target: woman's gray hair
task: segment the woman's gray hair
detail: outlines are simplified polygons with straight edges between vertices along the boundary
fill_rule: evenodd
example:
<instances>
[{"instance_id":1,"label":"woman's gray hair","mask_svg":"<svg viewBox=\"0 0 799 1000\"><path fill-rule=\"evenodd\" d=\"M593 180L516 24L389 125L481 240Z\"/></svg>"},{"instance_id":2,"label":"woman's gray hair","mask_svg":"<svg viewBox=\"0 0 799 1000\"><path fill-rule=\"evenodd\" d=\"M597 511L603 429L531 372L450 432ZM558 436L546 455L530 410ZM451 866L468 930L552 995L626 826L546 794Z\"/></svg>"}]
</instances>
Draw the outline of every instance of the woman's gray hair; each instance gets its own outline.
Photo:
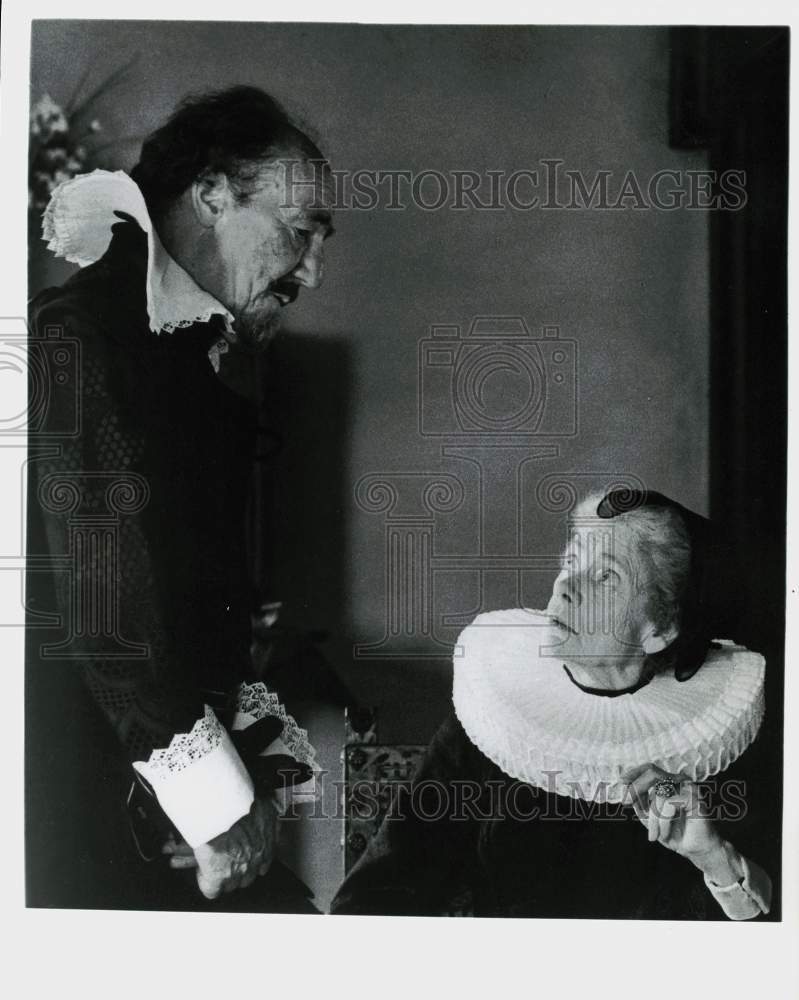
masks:
<instances>
[{"instance_id":1,"label":"woman's gray hair","mask_svg":"<svg viewBox=\"0 0 799 1000\"><path fill-rule=\"evenodd\" d=\"M595 517L597 523L607 530L610 525L625 524L634 538L636 555L639 561L638 571L643 575L647 591L646 613L658 631L663 632L673 628L680 632L682 604L690 579L692 551L690 537L682 517L677 511L666 507L639 507L616 516L611 520L599 517L597 509L605 494L595 493L578 502L570 517L585 526ZM671 665L668 648L650 659L659 670Z\"/></svg>"}]
</instances>

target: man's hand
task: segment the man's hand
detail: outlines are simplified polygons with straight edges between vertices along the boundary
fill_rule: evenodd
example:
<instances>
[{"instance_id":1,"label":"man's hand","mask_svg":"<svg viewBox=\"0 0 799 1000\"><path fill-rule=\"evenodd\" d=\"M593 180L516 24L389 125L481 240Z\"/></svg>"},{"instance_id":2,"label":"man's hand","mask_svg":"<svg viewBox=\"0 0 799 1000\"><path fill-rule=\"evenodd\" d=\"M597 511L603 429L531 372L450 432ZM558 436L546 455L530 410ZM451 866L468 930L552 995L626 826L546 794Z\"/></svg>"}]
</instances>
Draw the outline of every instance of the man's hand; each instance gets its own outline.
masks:
<instances>
[{"instance_id":1,"label":"man's hand","mask_svg":"<svg viewBox=\"0 0 799 1000\"><path fill-rule=\"evenodd\" d=\"M277 809L270 799L256 797L248 814L235 823L229 830L210 841L193 849L184 843L167 842L163 848L164 853L170 854L170 868L196 868L198 888L207 899L215 899L222 893L249 886L257 876L265 874L272 863L276 842Z\"/></svg>"}]
</instances>

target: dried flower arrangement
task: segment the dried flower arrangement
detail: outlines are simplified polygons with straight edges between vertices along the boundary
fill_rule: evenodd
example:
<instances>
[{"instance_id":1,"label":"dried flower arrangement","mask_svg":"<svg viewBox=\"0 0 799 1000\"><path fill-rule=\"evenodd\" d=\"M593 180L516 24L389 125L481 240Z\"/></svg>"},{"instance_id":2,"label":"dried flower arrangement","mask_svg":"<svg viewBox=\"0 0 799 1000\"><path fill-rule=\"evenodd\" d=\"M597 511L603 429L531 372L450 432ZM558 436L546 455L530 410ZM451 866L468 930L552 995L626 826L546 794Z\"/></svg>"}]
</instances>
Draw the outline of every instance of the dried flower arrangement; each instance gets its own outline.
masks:
<instances>
[{"instance_id":1,"label":"dried flower arrangement","mask_svg":"<svg viewBox=\"0 0 799 1000\"><path fill-rule=\"evenodd\" d=\"M101 122L93 113L97 102L125 79L138 59L138 55L108 76L85 99L80 96L92 71L91 67L85 71L72 97L63 107L46 93L32 106L30 116L29 174L29 207L39 213L44 211L55 188L61 183L94 168L98 154L121 139L98 145L94 140L102 130Z\"/></svg>"}]
</instances>

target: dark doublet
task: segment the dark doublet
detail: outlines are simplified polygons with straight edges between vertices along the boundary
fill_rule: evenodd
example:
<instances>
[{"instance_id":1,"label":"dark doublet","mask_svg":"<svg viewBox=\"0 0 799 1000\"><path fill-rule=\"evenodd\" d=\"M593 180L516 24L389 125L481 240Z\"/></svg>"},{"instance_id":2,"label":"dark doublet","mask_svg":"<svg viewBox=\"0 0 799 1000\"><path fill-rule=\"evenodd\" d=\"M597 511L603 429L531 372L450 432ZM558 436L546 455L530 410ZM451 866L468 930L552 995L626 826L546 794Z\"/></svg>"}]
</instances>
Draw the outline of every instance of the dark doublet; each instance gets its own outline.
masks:
<instances>
[{"instance_id":1,"label":"dark doublet","mask_svg":"<svg viewBox=\"0 0 799 1000\"><path fill-rule=\"evenodd\" d=\"M62 436L74 417L75 382L48 378L45 417L30 438L28 556L74 557L79 579L64 571L28 573L27 730L28 889L32 905L124 905L143 876L132 864L124 802L133 774L129 761L146 758L154 747L166 746L175 732L187 731L202 714L204 701L222 707L240 679L250 679L250 587L245 548L245 520L256 421L249 403L216 377L206 352L222 333L216 321L158 334L149 330L145 291L147 240L137 224L119 223L105 257L74 275L63 287L44 291L30 303L31 342L56 335L76 362L80 420L77 434ZM111 514L115 525L117 635L98 639L77 619L72 600L78 586L86 593L108 573L109 554L79 560L75 551L75 511L58 511L48 499L57 481L73 482L80 494L80 513ZM109 505L108 483L131 476L149 495L132 513ZM146 647L146 656L103 656L103 649L119 652L117 640ZM42 656L41 645L57 643L69 637L71 658ZM59 613L61 628L40 628L33 613ZM179 874L160 871L156 882L176 884Z\"/></svg>"}]
</instances>

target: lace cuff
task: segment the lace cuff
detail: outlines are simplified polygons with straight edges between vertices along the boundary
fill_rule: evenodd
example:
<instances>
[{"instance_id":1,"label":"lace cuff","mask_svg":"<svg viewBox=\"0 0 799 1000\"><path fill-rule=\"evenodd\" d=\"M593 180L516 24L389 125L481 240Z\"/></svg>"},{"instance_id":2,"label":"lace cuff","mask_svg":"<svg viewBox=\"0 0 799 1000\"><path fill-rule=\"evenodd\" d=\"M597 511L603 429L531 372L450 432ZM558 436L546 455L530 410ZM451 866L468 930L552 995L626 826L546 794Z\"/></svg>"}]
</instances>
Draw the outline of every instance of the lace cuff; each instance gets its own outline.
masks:
<instances>
[{"instance_id":1,"label":"lace cuff","mask_svg":"<svg viewBox=\"0 0 799 1000\"><path fill-rule=\"evenodd\" d=\"M260 755L288 754L298 762L306 764L312 771L312 777L304 783L279 790L276 794L280 805L285 808L288 800L299 802L317 800L321 793L318 777L320 770L316 760L316 751L309 741L307 731L299 726L294 718L288 714L275 693L269 691L263 681L250 684L242 682L237 691L236 713L231 727L234 731L246 729L250 725L267 716L277 717L283 724L283 731L280 737L272 742Z\"/></svg>"},{"instance_id":2,"label":"lace cuff","mask_svg":"<svg viewBox=\"0 0 799 1000\"><path fill-rule=\"evenodd\" d=\"M154 750L147 761L137 761L132 765L151 785L160 805L186 842L193 848L227 831L235 822L248 813L254 799L253 783L228 734L210 707L206 706L204 716L195 723L190 732L175 735L167 748Z\"/></svg>"},{"instance_id":3,"label":"lace cuff","mask_svg":"<svg viewBox=\"0 0 799 1000\"><path fill-rule=\"evenodd\" d=\"M725 850L735 854L743 873L739 880L727 886L718 886L705 875L704 881L706 886L724 911L727 917L733 920L747 920L769 912L772 892L772 885L770 877L760 866L741 855L730 845L725 842Z\"/></svg>"}]
</instances>

